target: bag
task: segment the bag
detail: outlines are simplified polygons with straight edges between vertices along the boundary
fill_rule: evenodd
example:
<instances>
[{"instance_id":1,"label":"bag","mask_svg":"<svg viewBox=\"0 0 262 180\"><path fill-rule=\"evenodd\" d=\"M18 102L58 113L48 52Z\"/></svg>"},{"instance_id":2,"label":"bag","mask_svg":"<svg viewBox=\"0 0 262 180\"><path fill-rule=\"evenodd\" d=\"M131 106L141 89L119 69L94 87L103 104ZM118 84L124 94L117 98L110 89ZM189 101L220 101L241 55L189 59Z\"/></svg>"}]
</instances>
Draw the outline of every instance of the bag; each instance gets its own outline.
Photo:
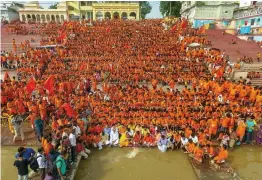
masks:
<instances>
[{"instance_id":1,"label":"bag","mask_svg":"<svg viewBox=\"0 0 262 180\"><path fill-rule=\"evenodd\" d=\"M56 163L60 161L62 160L60 160L56 161L55 159L55 161L51 163L50 168L50 170L54 179L57 179L55 178L59 177L58 169L57 168Z\"/></svg>"},{"instance_id":2,"label":"bag","mask_svg":"<svg viewBox=\"0 0 262 180\"><path fill-rule=\"evenodd\" d=\"M39 169L39 166L37 160L39 157L42 157L42 155L40 155L36 157L32 157L30 161L30 168L34 171L35 171L36 173L37 169Z\"/></svg>"}]
</instances>

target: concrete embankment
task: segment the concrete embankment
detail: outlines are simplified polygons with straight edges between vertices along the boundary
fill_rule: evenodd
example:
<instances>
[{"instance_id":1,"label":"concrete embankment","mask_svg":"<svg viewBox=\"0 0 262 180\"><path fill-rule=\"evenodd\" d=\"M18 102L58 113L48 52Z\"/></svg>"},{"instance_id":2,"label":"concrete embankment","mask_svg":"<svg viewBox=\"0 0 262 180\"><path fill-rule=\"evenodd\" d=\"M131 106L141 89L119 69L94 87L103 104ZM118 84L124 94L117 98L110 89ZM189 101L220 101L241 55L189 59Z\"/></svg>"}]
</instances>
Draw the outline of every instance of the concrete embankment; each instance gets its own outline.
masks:
<instances>
[{"instance_id":1,"label":"concrete embankment","mask_svg":"<svg viewBox=\"0 0 262 180\"><path fill-rule=\"evenodd\" d=\"M70 176L69 174L68 180L74 180L75 177L79 166L80 162L82 158L79 154L77 157L77 163L76 161L75 165L72 166L74 166L72 170L71 171Z\"/></svg>"}]
</instances>

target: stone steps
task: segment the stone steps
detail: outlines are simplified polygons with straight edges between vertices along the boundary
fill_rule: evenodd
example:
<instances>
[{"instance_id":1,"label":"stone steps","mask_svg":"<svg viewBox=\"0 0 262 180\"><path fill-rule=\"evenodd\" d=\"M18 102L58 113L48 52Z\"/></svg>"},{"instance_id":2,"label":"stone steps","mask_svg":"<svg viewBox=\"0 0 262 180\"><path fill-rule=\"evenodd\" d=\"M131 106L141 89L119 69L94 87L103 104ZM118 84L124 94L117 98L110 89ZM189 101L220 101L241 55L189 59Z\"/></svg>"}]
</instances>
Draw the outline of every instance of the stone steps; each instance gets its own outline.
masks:
<instances>
[{"instance_id":1,"label":"stone steps","mask_svg":"<svg viewBox=\"0 0 262 180\"><path fill-rule=\"evenodd\" d=\"M254 79L250 79L250 82L253 84L251 85L258 86L262 86L262 78L258 78Z\"/></svg>"},{"instance_id":2,"label":"stone steps","mask_svg":"<svg viewBox=\"0 0 262 180\"><path fill-rule=\"evenodd\" d=\"M262 53L262 49L259 45L254 42L248 42L244 40L239 39L237 36L225 33L227 34L224 35L222 34L223 30L220 30L216 29L214 30L207 30L207 34L208 40L212 41L212 45L211 47L220 49L221 51L225 50L226 54L228 54L232 62L237 62L238 59L243 56L249 57L253 57L254 62L255 61L257 57L257 53L259 52ZM229 43L232 39L236 41L236 44L229 44Z\"/></svg>"}]
</instances>

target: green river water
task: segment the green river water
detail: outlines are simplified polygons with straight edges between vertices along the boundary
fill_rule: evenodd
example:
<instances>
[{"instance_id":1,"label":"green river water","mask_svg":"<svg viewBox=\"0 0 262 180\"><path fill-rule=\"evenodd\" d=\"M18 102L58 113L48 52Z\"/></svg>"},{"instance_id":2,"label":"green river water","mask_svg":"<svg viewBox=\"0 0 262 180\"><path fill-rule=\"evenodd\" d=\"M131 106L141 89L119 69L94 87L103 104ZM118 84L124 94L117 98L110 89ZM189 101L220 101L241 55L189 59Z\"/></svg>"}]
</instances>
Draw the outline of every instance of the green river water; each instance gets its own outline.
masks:
<instances>
[{"instance_id":1,"label":"green river water","mask_svg":"<svg viewBox=\"0 0 262 180\"><path fill-rule=\"evenodd\" d=\"M161 153L156 149L140 149L139 153L134 158L128 159L127 154L133 149L129 148L106 148L101 151L94 150L88 160L82 160L79 167L75 180L163 180L195 180L197 177L188 159L187 155L179 151L169 151L166 153ZM262 146L244 146L235 149L229 152L229 157L228 161L237 172L243 180L260 180L262 176L261 166L262 168ZM17 169L13 167L14 157L17 147L2 147L1 156L1 180L13 180L17 179Z\"/></svg>"}]
</instances>

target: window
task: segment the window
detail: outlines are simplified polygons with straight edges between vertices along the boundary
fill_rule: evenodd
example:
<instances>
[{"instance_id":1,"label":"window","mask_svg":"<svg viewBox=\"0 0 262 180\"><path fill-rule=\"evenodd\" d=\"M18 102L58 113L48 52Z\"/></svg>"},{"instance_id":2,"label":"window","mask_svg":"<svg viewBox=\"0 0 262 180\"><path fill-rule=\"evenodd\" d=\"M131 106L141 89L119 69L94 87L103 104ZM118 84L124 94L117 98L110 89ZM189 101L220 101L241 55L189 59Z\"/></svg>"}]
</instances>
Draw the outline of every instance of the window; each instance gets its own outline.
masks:
<instances>
[{"instance_id":1,"label":"window","mask_svg":"<svg viewBox=\"0 0 262 180\"><path fill-rule=\"evenodd\" d=\"M260 18L259 19L258 17L257 22L260 22Z\"/></svg>"},{"instance_id":2,"label":"window","mask_svg":"<svg viewBox=\"0 0 262 180\"><path fill-rule=\"evenodd\" d=\"M225 13L228 13L228 11L225 11Z\"/></svg>"},{"instance_id":3,"label":"window","mask_svg":"<svg viewBox=\"0 0 262 180\"><path fill-rule=\"evenodd\" d=\"M251 25L254 25L255 23L255 19L251 19Z\"/></svg>"},{"instance_id":4,"label":"window","mask_svg":"<svg viewBox=\"0 0 262 180\"><path fill-rule=\"evenodd\" d=\"M86 5L89 6L93 5L92 4L92 1L86 1Z\"/></svg>"}]
</instances>

